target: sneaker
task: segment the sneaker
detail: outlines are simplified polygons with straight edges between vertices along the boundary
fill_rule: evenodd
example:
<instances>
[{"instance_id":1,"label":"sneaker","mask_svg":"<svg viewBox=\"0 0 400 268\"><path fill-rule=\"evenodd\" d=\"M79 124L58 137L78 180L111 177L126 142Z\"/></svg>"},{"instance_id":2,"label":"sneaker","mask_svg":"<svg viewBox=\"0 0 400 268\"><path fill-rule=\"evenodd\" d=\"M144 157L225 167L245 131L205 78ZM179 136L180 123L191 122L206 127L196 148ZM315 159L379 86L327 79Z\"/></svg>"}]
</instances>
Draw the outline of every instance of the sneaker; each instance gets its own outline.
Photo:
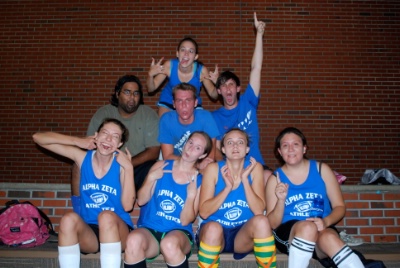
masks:
<instances>
[{"instance_id":1,"label":"sneaker","mask_svg":"<svg viewBox=\"0 0 400 268\"><path fill-rule=\"evenodd\" d=\"M348 246L357 246L363 244L364 242L362 238L356 238L346 233L346 230L344 230L339 233L341 240L345 242Z\"/></svg>"}]
</instances>

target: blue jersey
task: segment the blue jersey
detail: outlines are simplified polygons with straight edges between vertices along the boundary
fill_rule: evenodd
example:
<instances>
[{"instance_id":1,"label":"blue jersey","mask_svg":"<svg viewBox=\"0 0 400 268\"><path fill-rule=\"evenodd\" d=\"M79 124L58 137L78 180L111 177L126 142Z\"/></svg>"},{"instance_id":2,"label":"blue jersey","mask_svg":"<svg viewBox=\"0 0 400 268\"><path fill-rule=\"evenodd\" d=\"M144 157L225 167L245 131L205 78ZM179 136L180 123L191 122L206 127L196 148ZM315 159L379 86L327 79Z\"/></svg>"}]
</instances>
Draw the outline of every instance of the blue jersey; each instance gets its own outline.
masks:
<instances>
[{"instance_id":1,"label":"blue jersey","mask_svg":"<svg viewBox=\"0 0 400 268\"><path fill-rule=\"evenodd\" d=\"M178 73L179 61L176 57L176 59L170 59L170 76L168 82L162 90L159 99L159 103L167 104L171 106L173 105L173 99L172 92L174 87L179 84L182 83L179 78ZM198 102L198 106L202 106L202 100L200 96L200 91L202 86L201 77L202 67L204 66L195 61L193 64L193 76L191 80L186 83L193 85L196 89L196 94Z\"/></svg>"},{"instance_id":2,"label":"blue jersey","mask_svg":"<svg viewBox=\"0 0 400 268\"><path fill-rule=\"evenodd\" d=\"M106 174L101 178L97 178L93 170L92 160L93 156L96 151L89 150L84 159L81 168L80 188L81 202L81 216L87 224L98 224L98 215L105 210L109 210L114 212L127 224L133 228L133 225L130 214L125 211L121 202L122 188L120 182L120 165L116 160L115 154L114 154L111 166Z\"/></svg>"},{"instance_id":3,"label":"blue jersey","mask_svg":"<svg viewBox=\"0 0 400 268\"><path fill-rule=\"evenodd\" d=\"M190 124L184 125L179 122L179 117L176 111L171 111L164 114L162 116L160 119L160 123L158 141L162 144L169 144L173 145L174 149L174 155L181 155L184 146L188 138L193 132L198 131L203 131L208 134L211 138L215 138L219 135L218 128L210 112L205 110L194 110L194 121Z\"/></svg>"},{"instance_id":4,"label":"blue jersey","mask_svg":"<svg viewBox=\"0 0 400 268\"><path fill-rule=\"evenodd\" d=\"M184 207L187 196L187 190L188 184L179 184L174 181L172 174L173 160L166 160L169 164L163 169L167 171L166 167L171 170L164 173L163 177L156 182L154 192L149 202L140 208L140 215L137 223L138 227L144 227L156 230L160 232L166 232L177 229L185 229L193 235L193 229L192 224L182 226L180 219L180 215ZM197 181L197 187L200 187L202 175L199 175Z\"/></svg>"},{"instance_id":5,"label":"blue jersey","mask_svg":"<svg viewBox=\"0 0 400 268\"><path fill-rule=\"evenodd\" d=\"M250 209L246 198L244 186L241 182L238 187L230 192L218 210L211 215L207 219L203 219L202 224L212 221L220 223L224 228L231 228L243 225L245 223L255 215ZM222 191L223 191L226 185L222 176L221 172L219 172L218 179L215 188L214 196L216 196ZM218 171L227 163L225 161L218 161ZM246 167L251 164L249 161L245 161L244 166ZM252 184L251 176L249 175L248 179L250 184Z\"/></svg>"},{"instance_id":6,"label":"blue jersey","mask_svg":"<svg viewBox=\"0 0 400 268\"><path fill-rule=\"evenodd\" d=\"M314 199L321 198L324 200L322 219L331 213L331 206L327 195L326 186L317 168L317 162L314 160L309 160L310 170L307 179L300 185L293 184L287 177L281 168L277 169L282 183L287 183L289 186L288 193L285 202L284 217L283 215L282 224L290 220L304 220L311 217L310 214L312 212Z\"/></svg>"},{"instance_id":7,"label":"blue jersey","mask_svg":"<svg viewBox=\"0 0 400 268\"><path fill-rule=\"evenodd\" d=\"M224 134L229 130L233 128L238 128L246 132L251 140L249 145L250 149L247 155L247 159L254 157L259 164L265 165L259 146L259 132L257 114L257 109L259 101L259 97L256 97L252 88L250 84L249 84L244 94L239 97L238 105L234 108L229 110L224 107L222 107L212 113L212 114L219 129L220 136L216 139L221 140Z\"/></svg>"}]
</instances>

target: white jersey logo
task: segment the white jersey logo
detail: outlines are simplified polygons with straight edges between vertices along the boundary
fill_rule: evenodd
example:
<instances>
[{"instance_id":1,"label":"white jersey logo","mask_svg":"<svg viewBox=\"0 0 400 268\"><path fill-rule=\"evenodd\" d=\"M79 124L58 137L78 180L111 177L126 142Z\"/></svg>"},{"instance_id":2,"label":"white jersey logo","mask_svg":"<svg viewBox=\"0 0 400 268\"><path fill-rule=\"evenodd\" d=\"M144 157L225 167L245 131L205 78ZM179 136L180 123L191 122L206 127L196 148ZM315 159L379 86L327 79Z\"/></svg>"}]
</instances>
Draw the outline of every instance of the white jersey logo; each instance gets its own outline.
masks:
<instances>
[{"instance_id":1,"label":"white jersey logo","mask_svg":"<svg viewBox=\"0 0 400 268\"><path fill-rule=\"evenodd\" d=\"M98 205L99 206L100 206L105 203L106 203L108 199L108 195L100 192L96 192L98 193L94 193L90 195L90 197L94 203Z\"/></svg>"},{"instance_id":2,"label":"white jersey logo","mask_svg":"<svg viewBox=\"0 0 400 268\"><path fill-rule=\"evenodd\" d=\"M295 205L294 208L299 212L307 212L311 210L312 210L313 205L312 201L305 201L301 202Z\"/></svg>"},{"instance_id":3,"label":"white jersey logo","mask_svg":"<svg viewBox=\"0 0 400 268\"><path fill-rule=\"evenodd\" d=\"M237 219L241 216L242 212L242 210L238 208L233 208L231 209L224 214L224 217L230 221L233 221Z\"/></svg>"},{"instance_id":4,"label":"white jersey logo","mask_svg":"<svg viewBox=\"0 0 400 268\"><path fill-rule=\"evenodd\" d=\"M172 201L168 200L165 200L160 203L160 205L161 209L166 213L171 213L175 211L176 207L174 203Z\"/></svg>"},{"instance_id":5,"label":"white jersey logo","mask_svg":"<svg viewBox=\"0 0 400 268\"><path fill-rule=\"evenodd\" d=\"M251 110L247 112L246 117L245 119L238 124L238 127L243 130L246 130L251 123L252 123L251 116Z\"/></svg>"}]
</instances>

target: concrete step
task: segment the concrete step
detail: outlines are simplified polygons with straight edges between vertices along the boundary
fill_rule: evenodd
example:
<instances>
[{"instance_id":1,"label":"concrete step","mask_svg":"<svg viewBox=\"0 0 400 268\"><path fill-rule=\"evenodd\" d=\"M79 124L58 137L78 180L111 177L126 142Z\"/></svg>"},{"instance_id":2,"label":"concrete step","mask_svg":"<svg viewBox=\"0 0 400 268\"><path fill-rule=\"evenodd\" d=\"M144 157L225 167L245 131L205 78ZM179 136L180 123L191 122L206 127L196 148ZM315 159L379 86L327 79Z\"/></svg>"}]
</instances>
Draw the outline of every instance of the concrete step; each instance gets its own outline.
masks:
<instances>
[{"instance_id":1,"label":"concrete step","mask_svg":"<svg viewBox=\"0 0 400 268\"><path fill-rule=\"evenodd\" d=\"M45 244L35 248L28 249L12 248L4 246L0 246L0 267L5 268L29 267L32 268L59 268L58 261L57 243L48 242ZM367 259L378 259L383 261L388 268L400 268L400 247L399 243L372 244L368 243L354 248L363 253ZM243 259L239 261L234 260L231 254L221 254L221 258L220 267L233 268L257 268L254 257L251 253ZM81 255L81 268L96 268L100 267L99 254L90 254L88 255ZM283 254L277 253L277 267L282 268L287 268L287 256ZM155 261L148 263L147 267L151 268L160 267L166 267L161 255ZM190 268L197 268L197 255L195 251L189 259ZM323 268L317 261L312 260L308 268Z\"/></svg>"}]
</instances>

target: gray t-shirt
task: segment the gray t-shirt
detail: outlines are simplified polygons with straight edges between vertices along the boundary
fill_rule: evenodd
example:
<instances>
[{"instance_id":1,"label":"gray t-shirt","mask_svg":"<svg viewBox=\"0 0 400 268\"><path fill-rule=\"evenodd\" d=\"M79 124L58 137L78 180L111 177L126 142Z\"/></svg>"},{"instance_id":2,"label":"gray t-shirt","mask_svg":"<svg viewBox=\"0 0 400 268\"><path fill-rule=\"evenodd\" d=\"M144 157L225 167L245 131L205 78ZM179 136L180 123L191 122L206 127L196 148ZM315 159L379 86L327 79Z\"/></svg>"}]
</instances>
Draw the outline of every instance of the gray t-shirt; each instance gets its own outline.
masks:
<instances>
[{"instance_id":1,"label":"gray t-shirt","mask_svg":"<svg viewBox=\"0 0 400 268\"><path fill-rule=\"evenodd\" d=\"M119 113L117 107L110 104L102 107L94 114L90 122L87 132L87 136L94 135L104 118L114 118L119 120L126 126L129 131L129 138L122 148L127 147L133 157L143 151L147 148L160 145L157 140L159 131L159 118L156 112L151 107L144 105L140 105L134 115L129 118L123 118Z\"/></svg>"}]
</instances>

